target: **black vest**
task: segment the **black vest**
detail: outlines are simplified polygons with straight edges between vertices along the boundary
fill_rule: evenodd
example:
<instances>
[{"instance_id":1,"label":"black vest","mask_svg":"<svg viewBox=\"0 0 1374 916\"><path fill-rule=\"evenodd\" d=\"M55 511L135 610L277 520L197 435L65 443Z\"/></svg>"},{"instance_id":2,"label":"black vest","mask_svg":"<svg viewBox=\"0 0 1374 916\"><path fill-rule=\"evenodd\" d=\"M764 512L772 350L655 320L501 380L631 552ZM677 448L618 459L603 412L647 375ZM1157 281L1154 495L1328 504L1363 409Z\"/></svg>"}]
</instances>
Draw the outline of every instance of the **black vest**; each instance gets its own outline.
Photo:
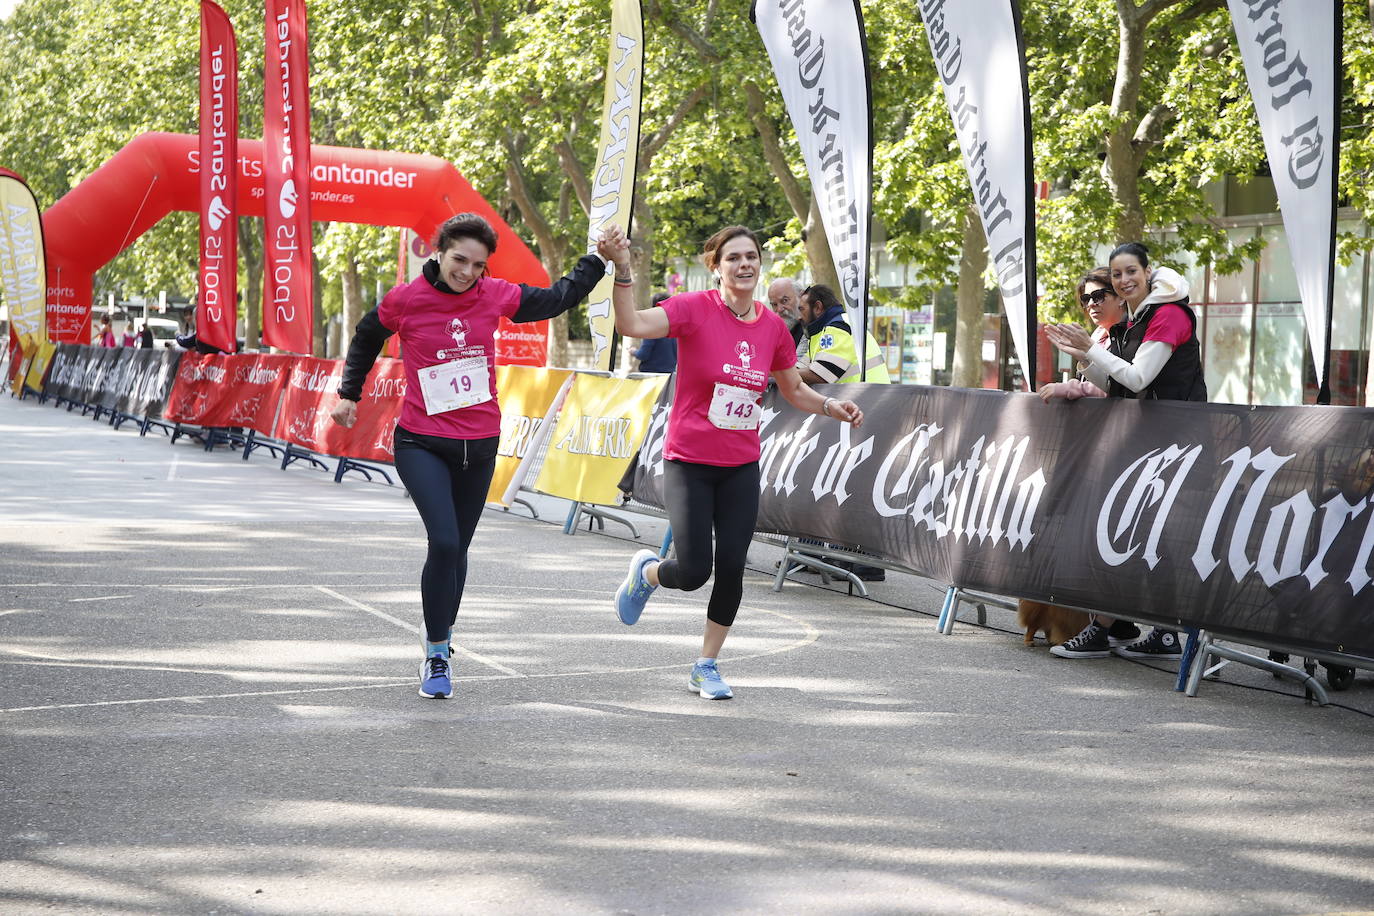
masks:
<instances>
[{"instance_id":1,"label":"black vest","mask_svg":"<svg viewBox=\"0 0 1374 916\"><path fill-rule=\"evenodd\" d=\"M1196 332L1196 318L1186 299L1178 303L1189 320L1191 332L1188 340L1174 349L1170 357L1151 384L1139 392L1134 392L1114 379L1109 379L1109 395L1115 397L1199 401L1207 401L1207 394L1200 356L1200 347ZM1135 354L1143 342L1148 324L1160 307L1170 303L1153 303L1131 323L1124 321L1112 327L1109 332L1112 343L1112 351L1129 362L1133 362Z\"/></svg>"}]
</instances>

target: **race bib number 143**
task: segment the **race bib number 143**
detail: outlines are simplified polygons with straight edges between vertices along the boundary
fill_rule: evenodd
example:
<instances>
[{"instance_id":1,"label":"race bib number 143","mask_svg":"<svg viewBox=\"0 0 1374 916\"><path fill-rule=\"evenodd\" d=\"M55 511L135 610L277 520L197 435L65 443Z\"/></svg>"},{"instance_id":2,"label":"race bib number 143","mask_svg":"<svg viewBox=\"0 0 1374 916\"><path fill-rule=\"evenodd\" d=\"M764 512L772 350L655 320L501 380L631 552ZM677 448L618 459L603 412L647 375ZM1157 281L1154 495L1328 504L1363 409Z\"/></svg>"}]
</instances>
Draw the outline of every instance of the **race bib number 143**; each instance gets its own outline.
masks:
<instances>
[{"instance_id":1,"label":"race bib number 143","mask_svg":"<svg viewBox=\"0 0 1374 916\"><path fill-rule=\"evenodd\" d=\"M761 407L759 401L760 395L753 391L716 382L708 413L709 420L719 429L756 429L760 423Z\"/></svg>"}]
</instances>

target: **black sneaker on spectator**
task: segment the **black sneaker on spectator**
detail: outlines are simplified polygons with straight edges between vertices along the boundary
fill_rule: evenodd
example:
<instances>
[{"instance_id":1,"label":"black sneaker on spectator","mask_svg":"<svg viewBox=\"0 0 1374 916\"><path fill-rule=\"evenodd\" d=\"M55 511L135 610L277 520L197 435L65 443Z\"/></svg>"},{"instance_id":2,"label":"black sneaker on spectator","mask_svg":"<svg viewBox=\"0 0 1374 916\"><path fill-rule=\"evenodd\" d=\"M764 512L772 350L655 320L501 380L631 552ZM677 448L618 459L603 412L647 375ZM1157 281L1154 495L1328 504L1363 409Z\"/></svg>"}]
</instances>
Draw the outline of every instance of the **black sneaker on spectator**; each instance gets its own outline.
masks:
<instances>
[{"instance_id":1,"label":"black sneaker on spectator","mask_svg":"<svg viewBox=\"0 0 1374 916\"><path fill-rule=\"evenodd\" d=\"M1108 639L1107 630L1095 622L1090 622L1080 633L1063 644L1052 646L1050 652L1057 657L1075 659L1108 657L1112 652Z\"/></svg>"},{"instance_id":2,"label":"black sneaker on spectator","mask_svg":"<svg viewBox=\"0 0 1374 916\"><path fill-rule=\"evenodd\" d=\"M1114 621L1108 629L1108 639L1111 647L1125 646L1139 639L1141 635L1140 628L1130 621L1118 619Z\"/></svg>"},{"instance_id":3,"label":"black sneaker on spectator","mask_svg":"<svg viewBox=\"0 0 1374 916\"><path fill-rule=\"evenodd\" d=\"M1114 653L1122 657L1135 658L1178 659L1182 653L1178 633L1155 626L1147 636L1131 644L1111 649Z\"/></svg>"}]
</instances>

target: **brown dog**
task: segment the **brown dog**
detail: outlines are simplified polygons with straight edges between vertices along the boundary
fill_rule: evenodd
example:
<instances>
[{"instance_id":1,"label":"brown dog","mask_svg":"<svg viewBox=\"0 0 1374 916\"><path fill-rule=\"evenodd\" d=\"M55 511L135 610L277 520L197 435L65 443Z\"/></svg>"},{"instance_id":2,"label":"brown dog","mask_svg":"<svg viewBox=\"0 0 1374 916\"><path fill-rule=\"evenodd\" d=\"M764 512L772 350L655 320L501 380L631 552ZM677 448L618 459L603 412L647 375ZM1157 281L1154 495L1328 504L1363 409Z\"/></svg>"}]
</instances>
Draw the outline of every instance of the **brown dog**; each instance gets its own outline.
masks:
<instances>
[{"instance_id":1,"label":"brown dog","mask_svg":"<svg viewBox=\"0 0 1374 916\"><path fill-rule=\"evenodd\" d=\"M1026 629L1024 640L1025 645L1032 646L1036 634L1043 632L1051 645L1061 644L1079 633L1089 623L1089 615L1084 612L1035 601L1020 599L1017 605L1018 623Z\"/></svg>"}]
</instances>

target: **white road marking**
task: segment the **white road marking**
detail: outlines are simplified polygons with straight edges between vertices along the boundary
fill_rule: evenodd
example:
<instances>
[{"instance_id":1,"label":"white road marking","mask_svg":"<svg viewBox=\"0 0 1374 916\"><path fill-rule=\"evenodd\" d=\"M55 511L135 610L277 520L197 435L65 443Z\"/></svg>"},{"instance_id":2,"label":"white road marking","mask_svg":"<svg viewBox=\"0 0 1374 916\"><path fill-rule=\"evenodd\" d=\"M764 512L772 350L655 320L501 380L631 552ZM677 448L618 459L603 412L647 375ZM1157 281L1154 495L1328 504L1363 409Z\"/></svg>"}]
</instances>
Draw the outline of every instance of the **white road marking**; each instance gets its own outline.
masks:
<instances>
[{"instance_id":1,"label":"white road marking","mask_svg":"<svg viewBox=\"0 0 1374 916\"><path fill-rule=\"evenodd\" d=\"M349 691L406 686L413 686L413 679L388 683L312 688L301 688L286 690L163 697L90 702L86 703L58 704L0 709L0 713L6 713L116 706L139 705L180 702L193 702L218 699L297 695L336 691Z\"/></svg>"},{"instance_id":2,"label":"white road marking","mask_svg":"<svg viewBox=\"0 0 1374 916\"><path fill-rule=\"evenodd\" d=\"M379 610L366 605L325 586L317 585L313 587L323 593L363 611L400 627L418 636L423 635L419 627ZM453 646L454 651L473 661L492 668L513 677L524 677L525 675L500 663L459 646Z\"/></svg>"},{"instance_id":3,"label":"white road marking","mask_svg":"<svg viewBox=\"0 0 1374 916\"><path fill-rule=\"evenodd\" d=\"M179 459L179 455L173 454L171 462L168 469L166 480L171 482L175 477Z\"/></svg>"},{"instance_id":4,"label":"white road marking","mask_svg":"<svg viewBox=\"0 0 1374 916\"><path fill-rule=\"evenodd\" d=\"M135 596L131 595L108 595L103 596L69 599L69 603L89 602L131 598Z\"/></svg>"},{"instance_id":5,"label":"white road marking","mask_svg":"<svg viewBox=\"0 0 1374 916\"><path fill-rule=\"evenodd\" d=\"M68 710L244 698L305 695L321 693L413 687L413 678L376 683L198 695L185 695L0 708L0 714L11 713ZM679 661L668 664L611 669L562 671L538 674L523 674L465 650L459 650L475 661L501 671L501 675L458 675L453 680L466 682L515 679L532 680L589 676L604 677L613 675L675 670L683 668L683 663ZM807 622L782 612L763 608L740 608L754 613L763 613L792 623L804 631L801 637L779 647L739 656L731 655L727 659L731 664L801 649L818 641L821 631ZM179 671L185 670L167 667L75 662L12 647L0 647L4 651L37 659L52 659L51 664L100 668ZM418 635L419 628L322 585L314 585L310 587ZM553 587L528 586L521 590L556 591L563 592L584 590ZM242 588L271 588L280 590L300 586L279 584L270 586L256 585ZM41 665L42 661L25 661L8 664ZM177 586L164 585L151 588L173 588Z\"/></svg>"}]
</instances>

